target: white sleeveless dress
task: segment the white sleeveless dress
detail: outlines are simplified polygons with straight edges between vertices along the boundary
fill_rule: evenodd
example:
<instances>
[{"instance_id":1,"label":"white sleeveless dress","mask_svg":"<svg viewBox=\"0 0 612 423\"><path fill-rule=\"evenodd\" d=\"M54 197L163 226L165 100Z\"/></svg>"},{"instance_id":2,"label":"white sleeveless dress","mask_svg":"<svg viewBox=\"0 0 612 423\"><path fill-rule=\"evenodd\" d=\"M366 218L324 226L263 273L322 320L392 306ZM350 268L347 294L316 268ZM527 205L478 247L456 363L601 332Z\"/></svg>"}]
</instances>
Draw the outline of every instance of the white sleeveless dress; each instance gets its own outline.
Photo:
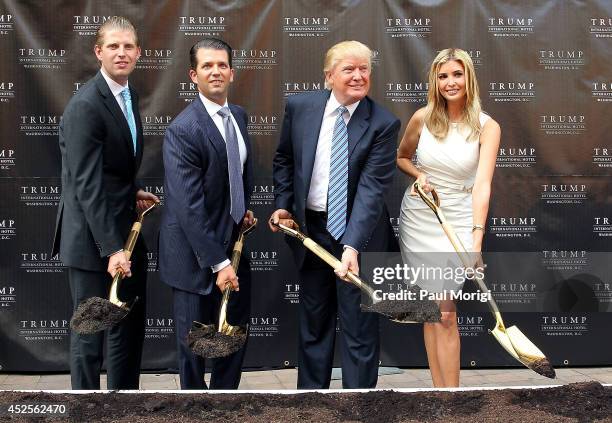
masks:
<instances>
[{"instance_id":1,"label":"white sleeveless dress","mask_svg":"<svg viewBox=\"0 0 612 423\"><path fill-rule=\"evenodd\" d=\"M447 220L451 225L467 250L471 251L473 246L472 233L473 220L472 197L471 193L475 178L479 159L479 141L475 139L467 141L469 131L464 125L451 123L446 139L438 141L424 124L421 133L416 152L418 168L428 176L429 182L435 189L440 199L440 206ZM404 263L414 267L423 264L427 266L460 267L460 262L452 245L445 234L433 211L417 196L410 195L410 185L404 195L401 207L399 228L400 238L400 247ZM432 292L439 292L443 289L460 289L462 284L454 283L450 284L429 280L422 280L417 284L422 288ZM481 112L480 122L482 127L490 117Z\"/></svg>"}]
</instances>

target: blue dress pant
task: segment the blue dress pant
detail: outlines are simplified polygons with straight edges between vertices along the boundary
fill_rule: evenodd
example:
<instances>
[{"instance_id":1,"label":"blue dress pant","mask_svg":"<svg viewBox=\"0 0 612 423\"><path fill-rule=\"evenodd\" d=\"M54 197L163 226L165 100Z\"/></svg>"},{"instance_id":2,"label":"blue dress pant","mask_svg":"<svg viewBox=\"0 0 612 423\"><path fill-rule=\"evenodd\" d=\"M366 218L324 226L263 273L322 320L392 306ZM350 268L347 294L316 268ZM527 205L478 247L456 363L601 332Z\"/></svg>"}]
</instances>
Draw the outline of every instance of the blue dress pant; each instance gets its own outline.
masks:
<instances>
[{"instance_id":1,"label":"blue dress pant","mask_svg":"<svg viewBox=\"0 0 612 423\"><path fill-rule=\"evenodd\" d=\"M216 284L209 295L203 295L173 288L174 318L177 338L179 369L181 389L208 389L204 379L205 371L205 359L191 351L187 342L187 336L194 320L205 324L218 324L219 312L222 295ZM211 369L210 389L237 389L240 382L242 366L248 341L247 335L247 341L241 349L227 357L210 359L212 371ZM242 256L238 272L240 291L231 293L227 313L228 322L232 325L248 324L250 314L250 273L247 258Z\"/></svg>"},{"instance_id":2,"label":"blue dress pant","mask_svg":"<svg viewBox=\"0 0 612 423\"><path fill-rule=\"evenodd\" d=\"M336 334L336 326L338 322L342 373L342 386L347 389L374 388L377 382L379 359L379 323L377 313L361 312L361 290L351 284L337 278L332 268L312 253L308 252L303 266L299 273L300 277L298 374L297 389L327 389L330 385ZM306 220L309 237L337 257L341 257L343 247L326 230L326 213L306 210Z\"/></svg>"}]
</instances>

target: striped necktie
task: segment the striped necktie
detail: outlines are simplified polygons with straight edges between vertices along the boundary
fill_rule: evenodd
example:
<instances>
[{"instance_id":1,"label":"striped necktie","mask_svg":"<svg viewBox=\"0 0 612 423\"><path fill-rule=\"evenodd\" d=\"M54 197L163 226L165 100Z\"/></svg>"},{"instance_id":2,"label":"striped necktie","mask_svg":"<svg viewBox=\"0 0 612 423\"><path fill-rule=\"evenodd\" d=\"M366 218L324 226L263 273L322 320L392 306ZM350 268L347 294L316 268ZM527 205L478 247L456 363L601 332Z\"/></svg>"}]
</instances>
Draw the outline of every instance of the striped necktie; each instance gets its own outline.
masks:
<instances>
[{"instance_id":1,"label":"striped necktie","mask_svg":"<svg viewBox=\"0 0 612 423\"><path fill-rule=\"evenodd\" d=\"M242 163L240 158L238 140L233 123L231 119L231 113L229 107L223 107L217 113L222 116L224 126L227 156L228 162L228 168L230 187L230 193L231 203L230 214L234 221L239 224L243 218L245 213L244 190L242 176Z\"/></svg>"},{"instance_id":2,"label":"striped necktie","mask_svg":"<svg viewBox=\"0 0 612 423\"><path fill-rule=\"evenodd\" d=\"M136 145L137 140L136 125L132 107L132 103L131 96L129 88L125 88L121 93L122 98L123 98L126 110L125 116L129 127L133 143L134 155L136 155Z\"/></svg>"},{"instance_id":3,"label":"striped necktie","mask_svg":"<svg viewBox=\"0 0 612 423\"><path fill-rule=\"evenodd\" d=\"M348 134L347 127L342 116L348 110L344 105L337 108L338 114L333 131L331 149L329 179L327 205L327 231L338 241L344 233L346 227L347 207L348 163Z\"/></svg>"}]
</instances>

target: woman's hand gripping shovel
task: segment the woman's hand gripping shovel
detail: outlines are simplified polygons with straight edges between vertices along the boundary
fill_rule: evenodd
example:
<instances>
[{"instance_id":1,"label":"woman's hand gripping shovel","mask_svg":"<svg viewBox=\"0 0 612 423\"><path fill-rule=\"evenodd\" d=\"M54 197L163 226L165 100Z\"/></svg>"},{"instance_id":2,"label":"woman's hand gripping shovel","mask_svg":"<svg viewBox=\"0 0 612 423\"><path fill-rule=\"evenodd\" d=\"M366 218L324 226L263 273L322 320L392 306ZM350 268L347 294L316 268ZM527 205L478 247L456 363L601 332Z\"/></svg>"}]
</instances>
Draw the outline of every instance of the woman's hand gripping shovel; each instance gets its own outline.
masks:
<instances>
[{"instance_id":1,"label":"woman's hand gripping shovel","mask_svg":"<svg viewBox=\"0 0 612 423\"><path fill-rule=\"evenodd\" d=\"M555 371L550 362L537 346L530 341L516 326L505 327L501 314L492 296L489 296L488 303L490 309L496 320L496 324L494 328L489 331L507 352L520 362L537 373L550 378L555 378ZM465 267L472 267L474 263L470 263L469 254L451 226L447 221L440 207L440 201L434 189L431 192L433 199L428 196L423 190L417 182L413 186L421 198L435 214L441 226L457 253L462 262ZM475 275L474 279L482 292L489 292L489 291L483 280Z\"/></svg>"},{"instance_id":2,"label":"woman's hand gripping shovel","mask_svg":"<svg viewBox=\"0 0 612 423\"><path fill-rule=\"evenodd\" d=\"M432 301L423 302L421 301L401 301L381 300L377 298L373 290L369 285L356 275L348 271L346 277L346 281L352 284L361 290L371 301L371 305L362 305L363 310L374 312L381 314L395 322L404 323L439 322L441 317L440 311L436 303ZM317 243L299 230L299 226L292 220L288 219L281 219L277 224L270 220L270 224L279 229L285 234L296 238L302 242L305 247L333 268L336 269L342 264L339 260Z\"/></svg>"},{"instance_id":3,"label":"woman's hand gripping shovel","mask_svg":"<svg viewBox=\"0 0 612 423\"><path fill-rule=\"evenodd\" d=\"M227 310L229 298L232 288L229 286L224 289L219 316L218 325L211 324L207 325L194 321L187 338L188 344L194 353L207 358L217 358L227 356L237 351L245 344L247 335L247 329L246 325L230 325L227 319ZM242 224L237 241L234 245L231 260L231 265L236 273L237 272L244 243L245 236L255 229L257 222L256 217L251 225Z\"/></svg>"},{"instance_id":4,"label":"woman's hand gripping shovel","mask_svg":"<svg viewBox=\"0 0 612 423\"><path fill-rule=\"evenodd\" d=\"M120 300L118 296L118 292L120 284L123 279L123 273L120 269L114 276L111 286L108 300L98 297L91 297L79 304L71 319L70 324L71 328L80 334L90 334L107 329L119 323L130 311L133 305L138 300L138 296L129 304ZM132 226L131 231L124 246L124 252L128 260L134 248L142 227L143 220L146 215L160 205L154 202L151 206L139 212L137 221Z\"/></svg>"}]
</instances>

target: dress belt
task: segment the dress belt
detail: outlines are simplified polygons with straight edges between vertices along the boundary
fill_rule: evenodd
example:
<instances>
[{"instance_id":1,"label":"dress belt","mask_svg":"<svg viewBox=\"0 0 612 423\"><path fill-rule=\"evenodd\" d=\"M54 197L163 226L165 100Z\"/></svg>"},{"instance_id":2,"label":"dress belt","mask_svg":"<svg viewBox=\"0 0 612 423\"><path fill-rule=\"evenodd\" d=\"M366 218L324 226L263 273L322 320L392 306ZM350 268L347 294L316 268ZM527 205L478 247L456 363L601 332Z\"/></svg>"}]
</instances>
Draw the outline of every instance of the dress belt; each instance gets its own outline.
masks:
<instances>
[{"instance_id":1,"label":"dress belt","mask_svg":"<svg viewBox=\"0 0 612 423\"><path fill-rule=\"evenodd\" d=\"M317 211L309 209L305 209L305 214L310 216L313 217L327 218L327 212L325 211Z\"/></svg>"},{"instance_id":2,"label":"dress belt","mask_svg":"<svg viewBox=\"0 0 612 423\"><path fill-rule=\"evenodd\" d=\"M429 182L436 188L440 187L444 189L445 188L454 191L469 193L471 193L473 189L473 183L470 185L455 183L448 182L434 177L429 176Z\"/></svg>"}]
</instances>

